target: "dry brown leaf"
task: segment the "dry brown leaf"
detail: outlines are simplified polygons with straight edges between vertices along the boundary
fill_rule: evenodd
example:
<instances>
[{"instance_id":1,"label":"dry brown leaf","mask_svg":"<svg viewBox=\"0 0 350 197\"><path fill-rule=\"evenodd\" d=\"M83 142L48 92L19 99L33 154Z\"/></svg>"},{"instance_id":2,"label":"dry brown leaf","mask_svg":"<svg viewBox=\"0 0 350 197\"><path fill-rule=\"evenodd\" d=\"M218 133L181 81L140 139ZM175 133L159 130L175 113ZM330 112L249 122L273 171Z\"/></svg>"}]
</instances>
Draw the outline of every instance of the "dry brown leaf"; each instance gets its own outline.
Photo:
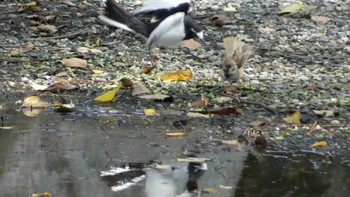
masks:
<instances>
[{"instance_id":1,"label":"dry brown leaf","mask_svg":"<svg viewBox=\"0 0 350 197\"><path fill-rule=\"evenodd\" d=\"M312 16L311 19L315 22L319 24L326 24L330 19L330 18L322 16Z\"/></svg>"},{"instance_id":2,"label":"dry brown leaf","mask_svg":"<svg viewBox=\"0 0 350 197\"><path fill-rule=\"evenodd\" d=\"M239 89L238 88L234 86L229 86L231 87L225 87L224 89L224 93L229 94L235 94L239 92Z\"/></svg>"},{"instance_id":3,"label":"dry brown leaf","mask_svg":"<svg viewBox=\"0 0 350 197\"><path fill-rule=\"evenodd\" d=\"M206 107L208 104L208 98L202 97L201 99L190 103L189 106L190 107Z\"/></svg>"},{"instance_id":4,"label":"dry brown leaf","mask_svg":"<svg viewBox=\"0 0 350 197\"><path fill-rule=\"evenodd\" d=\"M139 82L135 82L133 85L132 95L135 96L135 95L146 94L150 93L150 90L143 85L143 84Z\"/></svg>"},{"instance_id":5,"label":"dry brown leaf","mask_svg":"<svg viewBox=\"0 0 350 197\"><path fill-rule=\"evenodd\" d=\"M66 66L68 67L81 68L85 68L87 65L87 61L83 59L77 58L72 58L68 59L65 59L61 60L61 63Z\"/></svg>"},{"instance_id":6,"label":"dry brown leaf","mask_svg":"<svg viewBox=\"0 0 350 197\"><path fill-rule=\"evenodd\" d=\"M58 31L59 30L55 27L57 26L52 25L42 24L40 25L35 27L31 27L30 29L35 32L39 32L54 33Z\"/></svg>"},{"instance_id":7,"label":"dry brown leaf","mask_svg":"<svg viewBox=\"0 0 350 197\"><path fill-rule=\"evenodd\" d=\"M223 103L227 102L232 101L232 97L218 97L214 99L211 101L218 103Z\"/></svg>"},{"instance_id":8,"label":"dry brown leaf","mask_svg":"<svg viewBox=\"0 0 350 197\"><path fill-rule=\"evenodd\" d=\"M325 118L332 117L334 117L335 116L334 111L328 110L313 110L314 113Z\"/></svg>"},{"instance_id":9,"label":"dry brown leaf","mask_svg":"<svg viewBox=\"0 0 350 197\"><path fill-rule=\"evenodd\" d=\"M193 39L190 39L186 40L181 41L180 45L181 47L182 48L187 48L191 50L195 50L201 47L202 45L198 42Z\"/></svg>"},{"instance_id":10,"label":"dry brown leaf","mask_svg":"<svg viewBox=\"0 0 350 197\"><path fill-rule=\"evenodd\" d=\"M151 65L147 65L145 66L144 66L141 73L145 73L146 74L150 72L157 67Z\"/></svg>"},{"instance_id":11,"label":"dry brown leaf","mask_svg":"<svg viewBox=\"0 0 350 197\"><path fill-rule=\"evenodd\" d=\"M318 88L314 85L310 85L305 89L313 91L317 89Z\"/></svg>"},{"instance_id":12,"label":"dry brown leaf","mask_svg":"<svg viewBox=\"0 0 350 197\"><path fill-rule=\"evenodd\" d=\"M92 69L91 71L90 69L91 74L101 74L106 72L102 70L100 70Z\"/></svg>"},{"instance_id":13,"label":"dry brown leaf","mask_svg":"<svg viewBox=\"0 0 350 197\"><path fill-rule=\"evenodd\" d=\"M267 123L262 121L252 121L254 122L250 122L249 125L256 127L265 126L267 125Z\"/></svg>"},{"instance_id":14,"label":"dry brown leaf","mask_svg":"<svg viewBox=\"0 0 350 197\"><path fill-rule=\"evenodd\" d=\"M61 71L63 72L60 72L54 75L57 77L62 77L60 78L68 77L72 77L72 74L71 73L66 71Z\"/></svg>"},{"instance_id":15,"label":"dry brown leaf","mask_svg":"<svg viewBox=\"0 0 350 197\"><path fill-rule=\"evenodd\" d=\"M215 25L218 26L222 26L227 25L232 23L232 19L231 18L224 15L214 15L212 19L213 20Z\"/></svg>"}]
</instances>

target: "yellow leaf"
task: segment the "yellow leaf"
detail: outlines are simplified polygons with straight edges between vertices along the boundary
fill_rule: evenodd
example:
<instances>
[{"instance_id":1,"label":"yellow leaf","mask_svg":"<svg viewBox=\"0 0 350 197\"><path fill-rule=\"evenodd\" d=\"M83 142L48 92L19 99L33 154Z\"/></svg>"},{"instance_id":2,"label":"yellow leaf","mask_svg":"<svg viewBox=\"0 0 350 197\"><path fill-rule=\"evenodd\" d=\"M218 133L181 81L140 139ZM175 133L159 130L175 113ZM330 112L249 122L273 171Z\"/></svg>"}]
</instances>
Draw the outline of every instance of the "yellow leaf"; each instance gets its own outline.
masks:
<instances>
[{"instance_id":1,"label":"yellow leaf","mask_svg":"<svg viewBox=\"0 0 350 197\"><path fill-rule=\"evenodd\" d=\"M166 135L168 137L182 137L186 134L184 132L180 131L178 132L167 132Z\"/></svg>"},{"instance_id":2,"label":"yellow leaf","mask_svg":"<svg viewBox=\"0 0 350 197\"><path fill-rule=\"evenodd\" d=\"M37 193L33 193L31 197L51 197L51 194L47 192L41 194Z\"/></svg>"},{"instance_id":3,"label":"yellow leaf","mask_svg":"<svg viewBox=\"0 0 350 197\"><path fill-rule=\"evenodd\" d=\"M154 109L144 109L144 114L147 116L158 116L161 114L157 113Z\"/></svg>"},{"instance_id":4,"label":"yellow leaf","mask_svg":"<svg viewBox=\"0 0 350 197\"><path fill-rule=\"evenodd\" d=\"M286 14L300 12L305 12L314 8L315 8L315 6L311 6L304 4L301 2L300 3L296 3L283 7L279 13L282 14Z\"/></svg>"},{"instance_id":5,"label":"yellow leaf","mask_svg":"<svg viewBox=\"0 0 350 197\"><path fill-rule=\"evenodd\" d=\"M34 2L31 2L27 3L21 5L25 6L37 6L37 2L33 1Z\"/></svg>"},{"instance_id":6,"label":"yellow leaf","mask_svg":"<svg viewBox=\"0 0 350 197\"><path fill-rule=\"evenodd\" d=\"M283 117L283 120L289 123L300 124L301 124L300 118L301 116L301 112L298 111L296 112L290 116L285 117L284 119Z\"/></svg>"},{"instance_id":7,"label":"yellow leaf","mask_svg":"<svg viewBox=\"0 0 350 197\"><path fill-rule=\"evenodd\" d=\"M234 7L230 7L232 6L228 7L224 7L223 10L225 12L235 12L238 10Z\"/></svg>"},{"instance_id":8,"label":"yellow leaf","mask_svg":"<svg viewBox=\"0 0 350 197\"><path fill-rule=\"evenodd\" d=\"M22 106L22 107L27 108L45 108L49 106L50 106L50 104L42 100L40 97L36 96L31 96L24 99Z\"/></svg>"},{"instance_id":9,"label":"yellow leaf","mask_svg":"<svg viewBox=\"0 0 350 197\"><path fill-rule=\"evenodd\" d=\"M167 80L174 81L187 80L192 78L192 74L188 71L184 70L177 70L179 71L164 73L160 75L160 79L165 81Z\"/></svg>"},{"instance_id":10,"label":"yellow leaf","mask_svg":"<svg viewBox=\"0 0 350 197\"><path fill-rule=\"evenodd\" d=\"M154 167L157 169L161 170L166 169L170 169L171 167L171 166L163 164L160 164L156 163Z\"/></svg>"},{"instance_id":11,"label":"yellow leaf","mask_svg":"<svg viewBox=\"0 0 350 197\"><path fill-rule=\"evenodd\" d=\"M205 188L201 190L203 191L201 192L210 193L216 193L219 191L215 188Z\"/></svg>"},{"instance_id":12,"label":"yellow leaf","mask_svg":"<svg viewBox=\"0 0 350 197\"><path fill-rule=\"evenodd\" d=\"M321 141L317 142L313 144L312 143L312 147L324 147L328 145L326 141Z\"/></svg>"},{"instance_id":13,"label":"yellow leaf","mask_svg":"<svg viewBox=\"0 0 350 197\"><path fill-rule=\"evenodd\" d=\"M103 102L108 102L112 100L113 100L114 97L119 90L120 88L120 86L118 86L118 87L105 93L105 94L99 96L94 99L94 101Z\"/></svg>"}]
</instances>

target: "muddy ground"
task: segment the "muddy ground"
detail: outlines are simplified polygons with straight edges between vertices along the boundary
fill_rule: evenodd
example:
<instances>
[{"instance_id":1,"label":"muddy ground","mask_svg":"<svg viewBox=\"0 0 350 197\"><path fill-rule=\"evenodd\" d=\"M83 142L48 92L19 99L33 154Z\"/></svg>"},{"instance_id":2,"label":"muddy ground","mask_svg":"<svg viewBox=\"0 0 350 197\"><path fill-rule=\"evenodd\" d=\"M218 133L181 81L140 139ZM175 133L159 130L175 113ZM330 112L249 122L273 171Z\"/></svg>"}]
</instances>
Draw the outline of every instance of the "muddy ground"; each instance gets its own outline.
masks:
<instances>
[{"instance_id":1,"label":"muddy ground","mask_svg":"<svg viewBox=\"0 0 350 197\"><path fill-rule=\"evenodd\" d=\"M68 158L71 172L62 172L67 180L74 179L81 189L75 195L88 197L94 188L80 180L100 180L96 175L101 169L127 162L143 162L173 158L185 149L194 150L201 156L208 156L217 162L223 160L227 162L226 150L230 150L231 157L246 153L239 160L239 171L243 169L243 162L248 153L257 161L261 157L282 158L286 155L317 155L320 163L331 162L331 158L345 166L349 166L349 160L345 159L349 155L350 91L349 4L344 1L308 1L314 8L310 11L286 15L278 14L282 6L287 5L289 1L270 1L266 2L246 1L242 3L219 1L196 1L193 15L201 24L205 32L205 43L197 49L160 49L157 68L148 73L142 73L149 60L145 46L145 41L142 37L106 26L95 18L102 9L98 1L40 1L38 6L25 5L23 1L5 1L0 4L0 25L2 30L0 34L0 78L0 114L3 118L3 126L13 127L10 131L0 130L4 153L10 159L4 160L4 166L19 164L17 173L8 172L9 166L1 169L8 174L2 178L2 186L8 178L9 194L16 190L17 196L46 191L51 185L41 185L35 180L45 180L39 169L47 163L54 165L55 159ZM227 29L253 46L254 52L244 68L245 72L242 85L221 80L219 75L221 62L225 54L222 45L223 34ZM131 90L126 88L119 90L113 102L103 103L93 102L94 98L109 89L115 88L123 77L143 84L153 93L159 93L171 96L170 102L145 100L133 95ZM75 105L73 112L61 114L50 107L36 117L27 117L21 113L21 105L25 97L35 95L52 104L54 100L71 100ZM56 148L63 152L54 153L53 160L31 159L40 178L31 180L28 188L20 189L13 186L27 164L18 154L40 156L40 152L53 153ZM189 80L172 82L159 80L156 74L180 69L189 70L194 77ZM235 109L234 113L222 115L213 115L208 118L194 118L186 115L188 111L222 109ZM50 85L60 81L73 86L72 90L35 91L31 84ZM83 68L72 68L64 66L60 60L77 56L87 61L87 66ZM267 147L258 150L250 136L252 130L260 130L268 142ZM249 141L243 148L236 145L223 145L221 140L235 140L242 136ZM204 97L208 99L208 106L198 109L189 108L188 104ZM166 131L186 131L186 137L179 139L165 139ZM286 122L284 118L301 111L300 124ZM142 113L145 108L155 109L162 115L157 117L147 117ZM214 15L224 15L231 19L223 26L218 26ZM56 180L65 190L65 195L71 195L75 189L67 190L60 176ZM139 2L123 2L124 7L129 10L140 4ZM235 87L239 90L232 94L225 93L225 87ZM102 188L93 184L105 196L111 196L110 190L103 192L107 184ZM238 181L239 173L228 181L235 186ZM341 179L344 184L343 191L349 190L348 179ZM311 147L315 143L324 141L328 143L321 147ZM330 21L318 21L315 16L326 16ZM236 12L222 11L229 7L236 7ZM37 29L43 24L52 26L48 29ZM53 194L60 194L60 186L54 191L47 191ZM94 51L82 52L80 47L86 47ZM92 70L102 70L102 74L92 74ZM217 98L230 98L224 102L217 102ZM204 181L203 186L210 187L215 185ZM85 167L79 168L80 163L86 163ZM134 143L142 147L131 148ZM156 157L149 153L156 150ZM93 179L85 173L93 173ZM144 148L147 155L139 151ZM12 142L19 151L13 149ZM128 151L120 153L119 149ZM36 134L28 131L39 131ZM78 169L88 170L83 172Z\"/></svg>"}]
</instances>

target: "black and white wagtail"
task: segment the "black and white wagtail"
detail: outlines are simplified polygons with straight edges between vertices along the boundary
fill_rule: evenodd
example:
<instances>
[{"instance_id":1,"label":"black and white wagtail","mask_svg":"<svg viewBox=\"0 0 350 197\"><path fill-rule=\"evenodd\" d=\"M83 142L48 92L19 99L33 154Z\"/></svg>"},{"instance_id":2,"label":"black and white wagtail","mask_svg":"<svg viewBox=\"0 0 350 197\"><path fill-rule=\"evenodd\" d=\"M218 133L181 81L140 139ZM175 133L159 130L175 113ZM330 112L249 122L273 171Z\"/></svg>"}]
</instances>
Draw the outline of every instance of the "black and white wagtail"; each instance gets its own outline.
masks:
<instances>
[{"instance_id":1,"label":"black and white wagtail","mask_svg":"<svg viewBox=\"0 0 350 197\"><path fill-rule=\"evenodd\" d=\"M190 7L190 0L144 0L142 7L137 10L132 14L128 12L117 4L115 0L107 0L104 14L98 18L109 25L132 32L139 33L148 38L147 45L147 49L151 50L157 46L172 47L177 46L180 41L197 37L203 40L203 33L201 28L197 22L187 15ZM136 17L137 14L150 15L154 17L149 23L141 20Z\"/></svg>"}]
</instances>

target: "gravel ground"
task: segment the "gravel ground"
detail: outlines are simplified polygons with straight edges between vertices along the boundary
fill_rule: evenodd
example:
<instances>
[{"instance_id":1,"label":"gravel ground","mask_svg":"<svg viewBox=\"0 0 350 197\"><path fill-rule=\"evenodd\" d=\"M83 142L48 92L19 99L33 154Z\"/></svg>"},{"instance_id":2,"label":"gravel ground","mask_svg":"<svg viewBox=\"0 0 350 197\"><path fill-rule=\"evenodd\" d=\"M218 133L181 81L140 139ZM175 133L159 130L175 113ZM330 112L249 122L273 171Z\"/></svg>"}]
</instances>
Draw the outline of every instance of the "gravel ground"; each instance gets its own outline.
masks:
<instances>
[{"instance_id":1,"label":"gravel ground","mask_svg":"<svg viewBox=\"0 0 350 197\"><path fill-rule=\"evenodd\" d=\"M197 50L163 49L159 51L161 60L156 69L149 74L140 74L141 69L149 60L144 46L145 41L139 36L105 26L96 19L101 8L98 1L72 1L74 6L59 2L41 0L39 6L40 10L28 10L18 13L21 1L1 2L0 22L1 31L0 66L2 102L9 106L14 106L15 101L36 93L28 85L29 80L41 84L49 84L62 79L55 74L65 71L71 74L63 80L70 80L78 83L82 91L66 93L74 96L75 103L84 103L96 96L96 92L102 92L101 88L111 87L115 86L115 79L126 77L143 82L154 93L162 93L174 96L177 100L172 105L178 108L186 108L188 102L196 100L204 96L210 100L209 108L234 106L242 109L244 115L225 118L226 124L233 123L232 130L240 132L252 127L249 123L259 120L268 125L260 128L273 141L269 142L275 150L304 149L310 149L310 144L324 139L330 144L323 151L348 152L350 104L350 39L350 4L344 1L331 0L327 1L304 1L317 7L307 12L280 16L278 13L282 7L293 1L196 1L192 13L195 18L200 21L205 31L205 44ZM239 36L254 47L254 51L245 68L244 84L234 84L228 81L221 81L219 75L221 62L224 56L222 44L223 34L227 30ZM175 82L158 81L156 73L181 69L192 71L193 79L189 81ZM58 61L71 57L79 57L89 61L86 69L67 69ZM283 118L296 111L301 111L302 126L296 126L284 123ZM32 31L38 24L50 24L57 27L57 32L49 33ZM214 15L225 15L233 22L222 27L215 26ZM232 85L239 88L239 93L232 95L225 94L223 88ZM222 96L230 96L236 99L225 103L216 103L210 101ZM81 53L76 50L84 46L97 49L102 53ZM140 1L126 1L122 3L128 9L134 8L135 4L140 5ZM35 45L35 49L20 51L16 50L29 42ZM305 134L316 120L319 126L311 136ZM327 23L316 22L312 16L322 16L330 18ZM103 70L107 73L96 77L90 74L91 69ZM118 97L117 104L128 104L128 100ZM237 11L231 13L223 10L233 6ZM323 114L316 114L313 110L325 110ZM266 111L267 107L271 108L276 114ZM49 16L56 16L56 20L50 20ZM46 93L43 97L55 97ZM278 140L282 137L289 140Z\"/></svg>"}]
</instances>

